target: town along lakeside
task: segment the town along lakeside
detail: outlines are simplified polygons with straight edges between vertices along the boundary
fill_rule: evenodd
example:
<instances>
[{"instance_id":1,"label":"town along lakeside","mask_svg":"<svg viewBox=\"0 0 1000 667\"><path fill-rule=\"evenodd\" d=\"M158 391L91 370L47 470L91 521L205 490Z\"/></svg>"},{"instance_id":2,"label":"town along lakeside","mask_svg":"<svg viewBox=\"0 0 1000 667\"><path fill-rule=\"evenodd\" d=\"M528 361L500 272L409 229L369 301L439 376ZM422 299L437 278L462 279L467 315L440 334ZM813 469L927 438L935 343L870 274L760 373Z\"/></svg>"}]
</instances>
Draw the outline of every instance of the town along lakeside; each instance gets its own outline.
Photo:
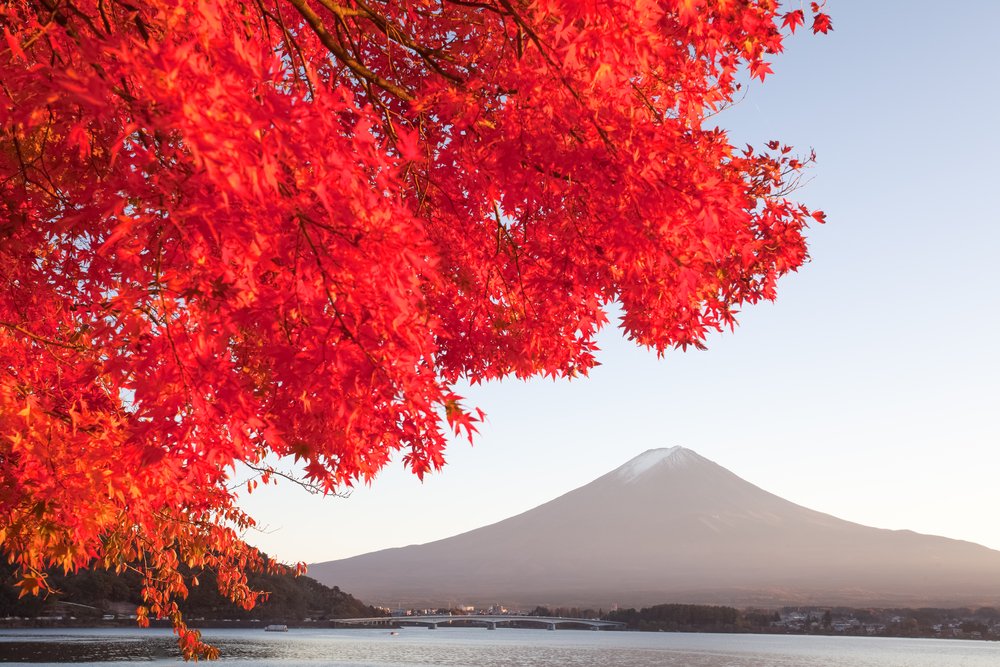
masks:
<instances>
[{"instance_id":1,"label":"town along lakeside","mask_svg":"<svg viewBox=\"0 0 1000 667\"><path fill-rule=\"evenodd\" d=\"M391 610L369 606L336 587L330 588L307 576L261 575L251 580L254 586L271 592L270 599L249 612L231 604L218 593L212 572L199 573L201 585L192 589L182 608L193 628L261 628L274 623L303 628L339 627L338 619L399 615L492 613L606 620L625 623L629 630L650 631L948 638L1000 640L1000 611L993 607L971 608L866 608L803 606L765 609L741 609L714 605L662 604L640 609L537 608L530 610L508 610L497 605L487 608ZM97 568L70 575L52 573L50 580L59 593L43 598L28 596L18 599L12 566L0 562L0 627L130 627L135 625L135 609L141 602L141 580L133 573L114 574ZM170 627L166 621L152 621L153 626Z\"/></svg>"}]
</instances>

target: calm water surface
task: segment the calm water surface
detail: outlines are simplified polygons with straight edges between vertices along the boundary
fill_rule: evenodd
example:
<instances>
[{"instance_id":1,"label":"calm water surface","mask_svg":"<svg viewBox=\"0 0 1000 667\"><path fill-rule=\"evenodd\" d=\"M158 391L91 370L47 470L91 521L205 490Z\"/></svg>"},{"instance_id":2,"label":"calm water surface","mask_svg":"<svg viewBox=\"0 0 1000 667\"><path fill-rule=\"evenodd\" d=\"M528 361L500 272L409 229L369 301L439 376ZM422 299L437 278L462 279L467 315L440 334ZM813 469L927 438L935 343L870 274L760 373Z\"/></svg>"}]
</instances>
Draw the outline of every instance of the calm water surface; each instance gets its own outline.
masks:
<instances>
[{"instance_id":1,"label":"calm water surface","mask_svg":"<svg viewBox=\"0 0 1000 667\"><path fill-rule=\"evenodd\" d=\"M439 628L431 631L423 628L403 628L394 636L387 630L291 630L287 633L269 633L252 629L204 631L204 637L222 650L224 666L273 664L283 666L414 667L428 665L456 667L603 667L611 665L642 667L1000 667L1000 643L951 640L749 635L524 630L520 629ZM99 629L31 630L0 630L0 662L48 664L106 665L111 662L140 661L149 665L177 665L176 648L169 630Z\"/></svg>"}]
</instances>

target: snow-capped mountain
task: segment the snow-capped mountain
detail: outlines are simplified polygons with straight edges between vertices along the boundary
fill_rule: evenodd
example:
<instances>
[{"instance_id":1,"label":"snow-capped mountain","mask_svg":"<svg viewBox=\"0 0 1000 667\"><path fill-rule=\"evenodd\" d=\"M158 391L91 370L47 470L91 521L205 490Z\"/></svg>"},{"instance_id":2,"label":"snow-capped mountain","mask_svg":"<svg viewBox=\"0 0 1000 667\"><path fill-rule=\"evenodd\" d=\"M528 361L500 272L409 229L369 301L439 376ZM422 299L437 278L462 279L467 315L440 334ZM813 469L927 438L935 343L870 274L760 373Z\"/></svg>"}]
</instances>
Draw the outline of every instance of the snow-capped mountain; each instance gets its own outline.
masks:
<instances>
[{"instance_id":1,"label":"snow-capped mountain","mask_svg":"<svg viewBox=\"0 0 1000 667\"><path fill-rule=\"evenodd\" d=\"M344 587L371 604L441 605L446 603L571 606L647 605L667 602L722 603L739 605L799 603L862 605L994 605L1000 602L1000 552L972 543L910 532L871 528L801 507L752 485L688 448L675 447L648 451L590 483L520 515L466 533L427 544L390 549L310 566L310 575L324 583Z\"/></svg>"}]
</instances>

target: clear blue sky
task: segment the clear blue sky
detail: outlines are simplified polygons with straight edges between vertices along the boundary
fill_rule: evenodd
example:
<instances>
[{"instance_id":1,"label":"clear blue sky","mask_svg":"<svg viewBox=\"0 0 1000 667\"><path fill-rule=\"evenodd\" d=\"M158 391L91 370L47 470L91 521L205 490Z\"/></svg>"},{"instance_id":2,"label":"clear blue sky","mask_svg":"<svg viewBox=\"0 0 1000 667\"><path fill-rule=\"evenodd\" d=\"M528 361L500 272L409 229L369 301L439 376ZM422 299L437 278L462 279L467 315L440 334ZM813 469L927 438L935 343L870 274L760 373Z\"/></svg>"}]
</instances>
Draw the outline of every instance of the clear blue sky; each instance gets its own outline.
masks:
<instances>
[{"instance_id":1,"label":"clear blue sky","mask_svg":"<svg viewBox=\"0 0 1000 667\"><path fill-rule=\"evenodd\" d=\"M314 562L442 538L514 515L586 483L649 448L686 445L763 488L805 506L868 525L938 534L1000 547L1000 311L996 272L1000 269L1000 166L1000 80L995 65L1000 2L976 0L950 6L928 0L865 2L829 1L835 31L826 36L795 35L774 67L776 73L718 120L739 140L760 144L775 137L805 150L814 147L820 160L800 198L828 213L828 223L810 231L812 262L780 284L778 302L746 309L736 332L713 337L707 352L670 353L662 360L625 342L614 328L605 331L601 366L589 378L567 382L508 382L467 392L489 415L473 448L460 441L451 446L445 470L420 483L397 465L347 499L312 497L290 484L253 494L245 506L270 529L248 538L282 560Z\"/></svg>"}]
</instances>

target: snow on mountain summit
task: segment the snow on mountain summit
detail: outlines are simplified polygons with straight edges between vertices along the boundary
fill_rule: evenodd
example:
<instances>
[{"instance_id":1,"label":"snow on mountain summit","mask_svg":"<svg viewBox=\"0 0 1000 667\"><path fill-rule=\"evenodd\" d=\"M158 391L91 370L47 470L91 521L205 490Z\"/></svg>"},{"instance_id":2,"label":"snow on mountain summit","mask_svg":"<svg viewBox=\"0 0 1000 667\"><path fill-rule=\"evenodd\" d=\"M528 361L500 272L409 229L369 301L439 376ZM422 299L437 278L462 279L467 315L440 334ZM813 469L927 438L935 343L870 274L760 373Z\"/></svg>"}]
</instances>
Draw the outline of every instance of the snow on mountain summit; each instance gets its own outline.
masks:
<instances>
[{"instance_id":1,"label":"snow on mountain summit","mask_svg":"<svg viewBox=\"0 0 1000 667\"><path fill-rule=\"evenodd\" d=\"M678 467L692 461L696 454L690 450L680 446L675 447L650 449L629 461L614 471L614 476L624 483L632 483L654 468L663 465L667 465L671 467Z\"/></svg>"}]
</instances>

